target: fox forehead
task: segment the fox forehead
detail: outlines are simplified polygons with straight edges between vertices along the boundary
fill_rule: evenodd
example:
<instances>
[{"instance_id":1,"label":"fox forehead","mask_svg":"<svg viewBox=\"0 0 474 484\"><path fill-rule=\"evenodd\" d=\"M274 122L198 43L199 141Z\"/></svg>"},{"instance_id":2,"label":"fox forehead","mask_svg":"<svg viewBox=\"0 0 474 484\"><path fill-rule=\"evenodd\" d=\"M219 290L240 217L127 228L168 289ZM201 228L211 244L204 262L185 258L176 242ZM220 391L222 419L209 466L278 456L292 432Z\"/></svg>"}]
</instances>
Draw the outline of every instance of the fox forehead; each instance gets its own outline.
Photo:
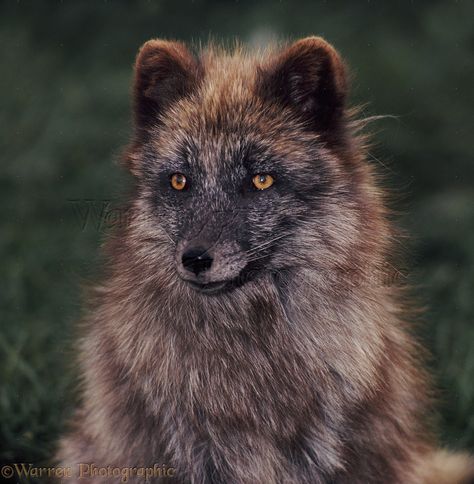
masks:
<instances>
[{"instance_id":1,"label":"fox forehead","mask_svg":"<svg viewBox=\"0 0 474 484\"><path fill-rule=\"evenodd\" d=\"M228 83L221 81L222 89L208 94L206 84L194 94L179 101L167 111L151 137L152 150L164 158L173 162L187 164L192 168L198 168L210 176L215 176L225 170L234 169L238 166L264 170L269 170L276 163L287 169L303 167L314 158L314 152L323 150L323 145L318 144L318 135L306 132L285 110L266 105L250 88L236 90L234 96L222 94L229 89Z\"/></svg>"},{"instance_id":2,"label":"fox forehead","mask_svg":"<svg viewBox=\"0 0 474 484\"><path fill-rule=\"evenodd\" d=\"M248 173L280 171L290 172L296 170L309 168L313 165L315 160L324 157L325 148L313 139L306 143L304 134L300 136L294 136L287 130L262 133L245 129L231 129L225 124L218 126L212 123L203 122L198 127L185 123L181 127L177 123L168 130L162 126L156 136L152 140L152 146L151 151L156 154L156 163L172 171L190 170L198 172L210 178L222 177L224 173L228 175L232 173L241 174Z\"/></svg>"},{"instance_id":3,"label":"fox forehead","mask_svg":"<svg viewBox=\"0 0 474 484\"><path fill-rule=\"evenodd\" d=\"M269 128L264 107L254 93L251 79L242 79L229 69L222 70L222 76L217 75L221 69L213 70L203 79L202 85L192 95L182 99L170 108L162 117L162 124L158 126L152 137L154 149L172 158L185 158L190 165L198 165L209 175L215 174L216 170L232 167L243 162L247 157L258 158L258 154L270 149Z\"/></svg>"}]
</instances>

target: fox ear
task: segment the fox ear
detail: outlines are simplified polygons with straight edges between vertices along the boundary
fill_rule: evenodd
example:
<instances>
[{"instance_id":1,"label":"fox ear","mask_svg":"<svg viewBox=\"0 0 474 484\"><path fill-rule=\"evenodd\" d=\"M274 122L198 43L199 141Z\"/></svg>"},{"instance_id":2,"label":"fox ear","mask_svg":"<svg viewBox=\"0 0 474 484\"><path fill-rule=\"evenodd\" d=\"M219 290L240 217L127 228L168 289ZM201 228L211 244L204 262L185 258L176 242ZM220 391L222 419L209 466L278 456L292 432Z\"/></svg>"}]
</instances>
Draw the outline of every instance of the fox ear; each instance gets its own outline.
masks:
<instances>
[{"instance_id":1,"label":"fox ear","mask_svg":"<svg viewBox=\"0 0 474 484\"><path fill-rule=\"evenodd\" d=\"M267 99L279 102L291 108L300 115L311 128L325 131L332 128L342 116L347 92L347 82L344 64L335 49L321 37L308 37L295 42L278 55L261 73L260 84L261 93Z\"/></svg>"},{"instance_id":2,"label":"fox ear","mask_svg":"<svg viewBox=\"0 0 474 484\"><path fill-rule=\"evenodd\" d=\"M159 122L159 118L163 111L173 103L191 92L196 86L198 82L200 69L198 62L184 44L177 42L158 40L147 41L140 49L135 62L134 101L135 121L139 131Z\"/></svg>"}]
</instances>

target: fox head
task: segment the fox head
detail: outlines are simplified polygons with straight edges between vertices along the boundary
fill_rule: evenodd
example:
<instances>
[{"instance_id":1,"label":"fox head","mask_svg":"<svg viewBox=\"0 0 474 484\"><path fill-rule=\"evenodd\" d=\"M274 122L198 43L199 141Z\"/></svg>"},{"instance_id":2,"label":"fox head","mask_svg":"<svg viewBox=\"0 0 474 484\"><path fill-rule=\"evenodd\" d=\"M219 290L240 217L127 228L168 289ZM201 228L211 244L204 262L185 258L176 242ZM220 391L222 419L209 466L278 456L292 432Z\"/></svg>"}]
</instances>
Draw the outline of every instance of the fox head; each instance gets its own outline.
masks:
<instances>
[{"instance_id":1,"label":"fox head","mask_svg":"<svg viewBox=\"0 0 474 484\"><path fill-rule=\"evenodd\" d=\"M194 55L183 43L155 40L145 43L136 58L134 88L135 138L128 152L128 164L137 181L135 236L148 241L147 264L165 273L168 284L183 284L207 296L231 291L265 274L277 274L308 266L329 269L356 260L351 251L355 244L369 244L360 236L361 228L370 218L370 200L365 192L365 169L355 154L345 107L347 83L344 65L335 49L321 38L309 37L289 45L252 54L238 47L231 52L210 45Z\"/></svg>"}]
</instances>

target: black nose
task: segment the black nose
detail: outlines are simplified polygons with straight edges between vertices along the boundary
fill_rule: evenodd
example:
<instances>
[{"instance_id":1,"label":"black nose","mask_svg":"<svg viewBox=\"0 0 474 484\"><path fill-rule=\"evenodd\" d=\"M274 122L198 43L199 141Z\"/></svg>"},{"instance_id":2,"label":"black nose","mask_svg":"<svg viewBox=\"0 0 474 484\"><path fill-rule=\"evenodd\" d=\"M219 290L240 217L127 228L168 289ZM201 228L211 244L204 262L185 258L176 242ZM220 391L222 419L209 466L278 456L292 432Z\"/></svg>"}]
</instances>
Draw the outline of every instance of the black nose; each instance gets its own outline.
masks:
<instances>
[{"instance_id":1,"label":"black nose","mask_svg":"<svg viewBox=\"0 0 474 484\"><path fill-rule=\"evenodd\" d=\"M186 250L182 257L182 264L188 271L192 272L197 276L201 273L207 271L212 265L213 259L205 249L201 247L197 247Z\"/></svg>"}]
</instances>

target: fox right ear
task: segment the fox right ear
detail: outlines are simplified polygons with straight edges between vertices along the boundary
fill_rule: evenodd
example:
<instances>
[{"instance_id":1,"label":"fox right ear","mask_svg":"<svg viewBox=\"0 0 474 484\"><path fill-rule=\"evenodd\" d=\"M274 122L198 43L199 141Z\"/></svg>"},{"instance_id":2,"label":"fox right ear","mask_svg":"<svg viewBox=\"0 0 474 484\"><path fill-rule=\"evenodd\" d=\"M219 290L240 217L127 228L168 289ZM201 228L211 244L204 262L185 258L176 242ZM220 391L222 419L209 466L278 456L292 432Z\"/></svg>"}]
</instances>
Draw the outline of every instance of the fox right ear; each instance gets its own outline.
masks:
<instances>
[{"instance_id":1,"label":"fox right ear","mask_svg":"<svg viewBox=\"0 0 474 484\"><path fill-rule=\"evenodd\" d=\"M138 131L146 131L149 127L159 123L160 117L165 109L173 103L189 94L197 85L200 75L200 67L198 62L183 43L155 39L147 42L140 49L135 62L134 101L135 120Z\"/></svg>"}]
</instances>

